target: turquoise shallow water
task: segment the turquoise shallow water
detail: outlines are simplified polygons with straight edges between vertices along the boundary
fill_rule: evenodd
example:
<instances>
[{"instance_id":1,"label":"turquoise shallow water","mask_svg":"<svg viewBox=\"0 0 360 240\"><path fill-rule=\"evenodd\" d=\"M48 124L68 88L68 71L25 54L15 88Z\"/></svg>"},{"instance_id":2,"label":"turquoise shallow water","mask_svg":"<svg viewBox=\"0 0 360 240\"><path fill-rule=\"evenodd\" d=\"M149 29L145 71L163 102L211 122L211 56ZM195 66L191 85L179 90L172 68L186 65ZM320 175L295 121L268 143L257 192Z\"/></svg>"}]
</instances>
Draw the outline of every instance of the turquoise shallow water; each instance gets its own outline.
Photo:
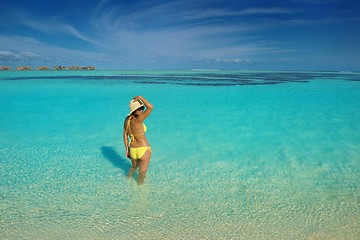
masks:
<instances>
[{"instance_id":1,"label":"turquoise shallow water","mask_svg":"<svg viewBox=\"0 0 360 240\"><path fill-rule=\"evenodd\" d=\"M360 73L211 71L138 71L42 72L38 71L18 72L0 72L0 230L2 239L356 239L360 234L360 188ZM122 138L122 123L127 113L129 100L136 95L143 95L155 105L153 113L146 122L148 129L147 136L152 146L153 154L145 185L136 186L136 178L128 180L124 178L131 164L124 157Z\"/></svg>"}]
</instances>

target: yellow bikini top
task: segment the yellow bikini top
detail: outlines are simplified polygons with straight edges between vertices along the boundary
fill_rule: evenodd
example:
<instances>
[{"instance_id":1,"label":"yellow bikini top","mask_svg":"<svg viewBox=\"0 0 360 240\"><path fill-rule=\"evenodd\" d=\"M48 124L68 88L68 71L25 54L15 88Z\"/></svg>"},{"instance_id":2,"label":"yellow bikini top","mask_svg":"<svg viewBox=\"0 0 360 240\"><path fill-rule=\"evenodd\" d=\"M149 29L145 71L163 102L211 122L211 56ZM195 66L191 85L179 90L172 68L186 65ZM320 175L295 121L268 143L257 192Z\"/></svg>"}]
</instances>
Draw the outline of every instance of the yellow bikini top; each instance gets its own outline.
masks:
<instances>
[{"instance_id":1,"label":"yellow bikini top","mask_svg":"<svg viewBox=\"0 0 360 240\"><path fill-rule=\"evenodd\" d=\"M139 133L133 133L130 135L137 135L144 134L147 130L147 128L145 124L143 122L143 132Z\"/></svg>"},{"instance_id":2,"label":"yellow bikini top","mask_svg":"<svg viewBox=\"0 0 360 240\"><path fill-rule=\"evenodd\" d=\"M147 130L147 128L145 124L143 122L143 132L139 133L131 133L130 135L129 131L130 125L130 119L131 121L130 117L127 123L127 127L126 129L130 137L130 142L132 142L136 139L134 139L134 135L139 135L144 134Z\"/></svg>"}]
</instances>

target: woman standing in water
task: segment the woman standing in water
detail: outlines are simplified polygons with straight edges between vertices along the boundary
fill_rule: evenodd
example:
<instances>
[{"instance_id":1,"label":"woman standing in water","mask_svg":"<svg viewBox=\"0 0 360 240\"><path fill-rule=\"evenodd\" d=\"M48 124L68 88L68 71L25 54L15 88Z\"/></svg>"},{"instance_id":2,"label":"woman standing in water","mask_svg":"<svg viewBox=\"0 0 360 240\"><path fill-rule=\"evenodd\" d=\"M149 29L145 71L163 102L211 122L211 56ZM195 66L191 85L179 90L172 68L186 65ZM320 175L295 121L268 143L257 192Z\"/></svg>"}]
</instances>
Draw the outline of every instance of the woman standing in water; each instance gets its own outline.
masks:
<instances>
[{"instance_id":1,"label":"woman standing in water","mask_svg":"<svg viewBox=\"0 0 360 240\"><path fill-rule=\"evenodd\" d=\"M147 172L152 152L148 141L145 135L146 129L147 131L144 121L150 114L152 112L153 106L151 103L141 96L136 96L131 100L129 105L130 111L124 122L123 137L124 143L126 150L126 156L130 158L132 163L132 167L131 167L127 177L131 178L135 170L139 167L139 174L138 183L139 185L143 183Z\"/></svg>"}]
</instances>

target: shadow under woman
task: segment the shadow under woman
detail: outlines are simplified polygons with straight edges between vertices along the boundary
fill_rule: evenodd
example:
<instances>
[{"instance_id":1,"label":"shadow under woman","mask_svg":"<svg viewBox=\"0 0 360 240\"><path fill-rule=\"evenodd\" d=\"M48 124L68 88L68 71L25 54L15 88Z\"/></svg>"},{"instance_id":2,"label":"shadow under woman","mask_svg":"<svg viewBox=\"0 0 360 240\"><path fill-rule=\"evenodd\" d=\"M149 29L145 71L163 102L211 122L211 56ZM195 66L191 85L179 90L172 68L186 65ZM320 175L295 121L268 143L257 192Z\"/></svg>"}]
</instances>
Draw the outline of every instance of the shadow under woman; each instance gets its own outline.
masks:
<instances>
[{"instance_id":1,"label":"shadow under woman","mask_svg":"<svg viewBox=\"0 0 360 240\"><path fill-rule=\"evenodd\" d=\"M131 167L131 166L130 162L126 159L122 157L115 151L113 147L106 146L102 146L104 147L101 147L101 151L104 157L108 160L113 164L113 166L117 167L123 170L124 171L124 175L127 175Z\"/></svg>"}]
</instances>

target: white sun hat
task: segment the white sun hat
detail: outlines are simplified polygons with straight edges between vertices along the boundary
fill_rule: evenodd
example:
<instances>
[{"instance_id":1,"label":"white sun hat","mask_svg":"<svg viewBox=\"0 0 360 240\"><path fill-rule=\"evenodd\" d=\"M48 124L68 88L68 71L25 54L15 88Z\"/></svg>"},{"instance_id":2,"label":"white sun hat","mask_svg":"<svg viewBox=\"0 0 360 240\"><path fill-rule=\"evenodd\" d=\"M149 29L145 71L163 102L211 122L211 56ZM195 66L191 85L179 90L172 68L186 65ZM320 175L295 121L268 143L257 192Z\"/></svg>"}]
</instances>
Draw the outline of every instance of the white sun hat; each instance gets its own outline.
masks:
<instances>
[{"instance_id":1,"label":"white sun hat","mask_svg":"<svg viewBox=\"0 0 360 240\"><path fill-rule=\"evenodd\" d=\"M129 104L130 109L130 113L127 115L129 116L135 111L139 108L144 106L144 103L139 99L140 100L136 100L132 99Z\"/></svg>"}]
</instances>

